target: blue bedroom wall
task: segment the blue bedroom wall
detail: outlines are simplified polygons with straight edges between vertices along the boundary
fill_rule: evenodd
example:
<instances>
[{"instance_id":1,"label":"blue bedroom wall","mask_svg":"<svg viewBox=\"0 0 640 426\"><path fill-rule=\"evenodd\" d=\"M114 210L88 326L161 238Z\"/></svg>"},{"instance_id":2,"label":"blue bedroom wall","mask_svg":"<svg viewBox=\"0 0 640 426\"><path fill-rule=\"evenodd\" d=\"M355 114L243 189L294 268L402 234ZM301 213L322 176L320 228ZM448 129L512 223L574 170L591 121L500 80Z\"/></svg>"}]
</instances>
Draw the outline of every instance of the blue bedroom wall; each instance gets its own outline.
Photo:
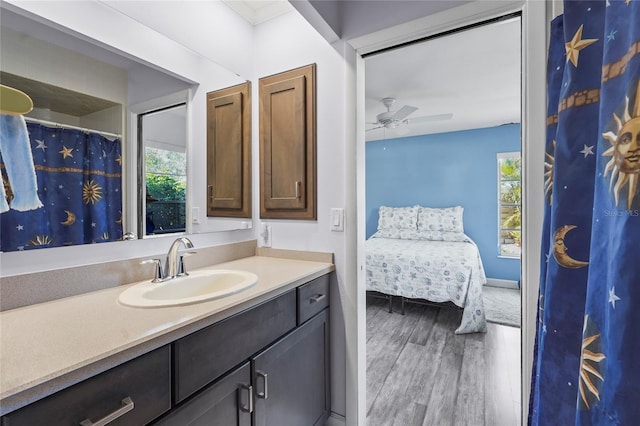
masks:
<instances>
[{"instance_id":1,"label":"blue bedroom wall","mask_svg":"<svg viewBox=\"0 0 640 426\"><path fill-rule=\"evenodd\" d=\"M376 231L379 205L395 207L421 205L427 207L447 207L459 205L464 207L464 230L478 245L487 277L497 279L520 280L520 261L512 259L499 258L497 244L498 227L497 212L497 152L520 152L520 124L454 132L366 142L366 231L368 238Z\"/></svg>"}]
</instances>

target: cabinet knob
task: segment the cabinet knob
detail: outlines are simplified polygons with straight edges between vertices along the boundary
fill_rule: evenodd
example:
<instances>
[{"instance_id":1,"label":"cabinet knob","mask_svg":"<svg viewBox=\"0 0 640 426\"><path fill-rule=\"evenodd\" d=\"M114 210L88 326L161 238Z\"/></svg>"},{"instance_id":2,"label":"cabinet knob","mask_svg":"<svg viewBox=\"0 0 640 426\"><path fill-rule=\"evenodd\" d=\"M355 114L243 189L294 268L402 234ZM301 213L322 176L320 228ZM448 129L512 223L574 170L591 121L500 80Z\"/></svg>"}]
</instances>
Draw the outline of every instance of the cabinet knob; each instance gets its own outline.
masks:
<instances>
[{"instance_id":1,"label":"cabinet knob","mask_svg":"<svg viewBox=\"0 0 640 426\"><path fill-rule=\"evenodd\" d=\"M88 418L79 423L82 426L104 426L122 416L128 412L134 409L134 403L130 397L127 397L122 400L122 406L118 409L99 420L94 423Z\"/></svg>"}]
</instances>

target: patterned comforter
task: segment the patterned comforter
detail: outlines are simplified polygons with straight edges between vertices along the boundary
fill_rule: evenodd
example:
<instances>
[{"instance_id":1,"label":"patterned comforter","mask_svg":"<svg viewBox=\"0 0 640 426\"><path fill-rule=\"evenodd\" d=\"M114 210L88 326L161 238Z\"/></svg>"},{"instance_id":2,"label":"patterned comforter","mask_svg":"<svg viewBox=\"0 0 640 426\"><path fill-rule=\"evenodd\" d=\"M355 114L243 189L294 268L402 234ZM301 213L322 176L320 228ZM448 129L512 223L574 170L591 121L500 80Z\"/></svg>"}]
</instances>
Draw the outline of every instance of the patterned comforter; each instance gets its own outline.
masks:
<instances>
[{"instance_id":1,"label":"patterned comforter","mask_svg":"<svg viewBox=\"0 0 640 426\"><path fill-rule=\"evenodd\" d=\"M365 242L366 262L367 290L375 291L391 295L422 299L438 303L450 301L463 309L462 321L455 334L460 334L486 331L486 322L482 296L482 286L487 281L478 249L474 242L468 238L466 242L456 242L379 238L373 237Z\"/></svg>"}]
</instances>

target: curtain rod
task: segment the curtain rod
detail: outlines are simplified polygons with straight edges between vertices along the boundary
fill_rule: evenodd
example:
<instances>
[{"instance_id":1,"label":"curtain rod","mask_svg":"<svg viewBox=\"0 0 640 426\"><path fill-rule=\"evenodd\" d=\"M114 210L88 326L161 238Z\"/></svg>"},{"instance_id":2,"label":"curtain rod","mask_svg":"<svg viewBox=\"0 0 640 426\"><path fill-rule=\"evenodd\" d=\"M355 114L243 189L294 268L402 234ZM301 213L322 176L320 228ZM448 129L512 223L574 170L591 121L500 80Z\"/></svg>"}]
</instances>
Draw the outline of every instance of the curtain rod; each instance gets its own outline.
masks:
<instances>
[{"instance_id":1,"label":"curtain rod","mask_svg":"<svg viewBox=\"0 0 640 426\"><path fill-rule=\"evenodd\" d=\"M53 127L57 127L70 129L99 134L107 137L118 138L120 139L122 137L120 134L116 134L107 132L90 129L69 125L35 118L29 117L24 116L25 121L32 122L49 126Z\"/></svg>"}]
</instances>

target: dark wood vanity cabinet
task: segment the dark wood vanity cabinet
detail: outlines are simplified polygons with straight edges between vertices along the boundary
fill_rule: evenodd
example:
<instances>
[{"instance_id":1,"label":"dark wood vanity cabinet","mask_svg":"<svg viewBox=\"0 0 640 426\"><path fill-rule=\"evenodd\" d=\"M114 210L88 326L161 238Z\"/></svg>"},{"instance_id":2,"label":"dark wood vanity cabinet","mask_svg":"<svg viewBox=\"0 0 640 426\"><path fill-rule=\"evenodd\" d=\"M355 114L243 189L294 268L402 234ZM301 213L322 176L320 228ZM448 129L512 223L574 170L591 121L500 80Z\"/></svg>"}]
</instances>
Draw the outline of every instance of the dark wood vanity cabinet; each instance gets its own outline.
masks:
<instances>
[{"instance_id":1,"label":"dark wood vanity cabinet","mask_svg":"<svg viewBox=\"0 0 640 426\"><path fill-rule=\"evenodd\" d=\"M329 348L329 275L324 275L302 285L125 363L97 375L2 417L2 426L39 425L138 425L151 424L164 426L207 425L271 426L276 425L312 426L324 424L330 413Z\"/></svg>"},{"instance_id":2,"label":"dark wood vanity cabinet","mask_svg":"<svg viewBox=\"0 0 640 426\"><path fill-rule=\"evenodd\" d=\"M260 218L297 219L316 220L316 126L315 83L316 65L312 64L304 67L259 79L260 102L259 106L260 126Z\"/></svg>"},{"instance_id":3,"label":"dark wood vanity cabinet","mask_svg":"<svg viewBox=\"0 0 640 426\"><path fill-rule=\"evenodd\" d=\"M283 425L310 426L324 424L330 413L329 352L329 324L328 307L329 275L323 275L293 290L174 342L174 374L176 402L178 406L155 424L164 426L203 425L247 425L262 426Z\"/></svg>"},{"instance_id":4,"label":"dark wood vanity cabinet","mask_svg":"<svg viewBox=\"0 0 640 426\"><path fill-rule=\"evenodd\" d=\"M247 218L251 217L251 83L247 82L239 85L207 93L207 216L216 217L230 217Z\"/></svg>"}]
</instances>

